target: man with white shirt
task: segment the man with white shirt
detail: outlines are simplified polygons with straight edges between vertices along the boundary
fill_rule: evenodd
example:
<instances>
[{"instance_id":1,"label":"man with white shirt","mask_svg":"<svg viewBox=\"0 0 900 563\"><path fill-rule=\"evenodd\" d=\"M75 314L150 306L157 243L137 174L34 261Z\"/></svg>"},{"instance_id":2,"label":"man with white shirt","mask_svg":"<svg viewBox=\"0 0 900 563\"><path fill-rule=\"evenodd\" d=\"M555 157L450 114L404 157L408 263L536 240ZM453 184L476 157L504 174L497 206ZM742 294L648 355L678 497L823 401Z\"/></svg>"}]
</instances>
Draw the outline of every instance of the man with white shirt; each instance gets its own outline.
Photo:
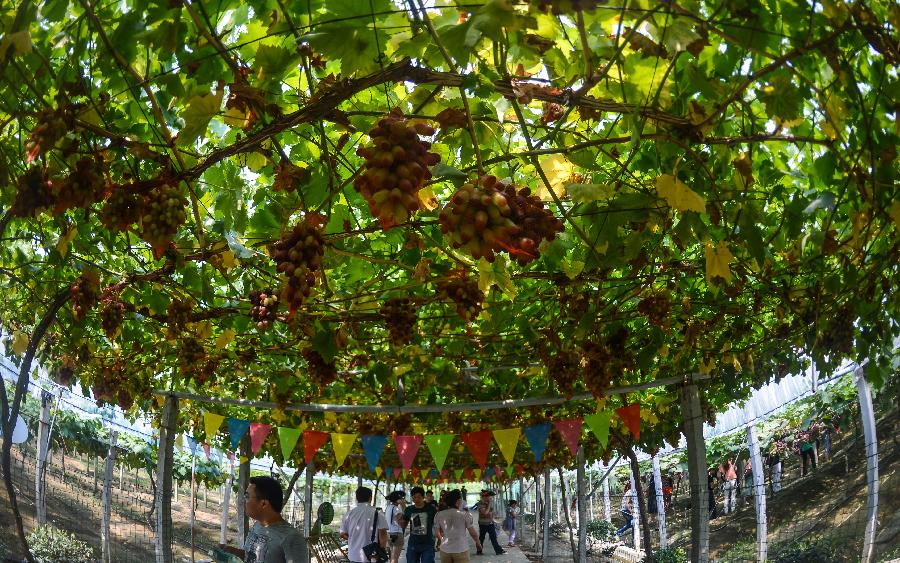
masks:
<instances>
[{"instance_id":1,"label":"man with white shirt","mask_svg":"<svg viewBox=\"0 0 900 563\"><path fill-rule=\"evenodd\" d=\"M388 538L388 525L384 515L371 504L373 493L372 489L365 487L359 487L356 491L357 506L351 510L343 517L340 528L340 537L348 541L348 559L354 563L369 563L363 548L374 541L378 542L382 547L386 549ZM373 527L377 531L373 540Z\"/></svg>"}]
</instances>

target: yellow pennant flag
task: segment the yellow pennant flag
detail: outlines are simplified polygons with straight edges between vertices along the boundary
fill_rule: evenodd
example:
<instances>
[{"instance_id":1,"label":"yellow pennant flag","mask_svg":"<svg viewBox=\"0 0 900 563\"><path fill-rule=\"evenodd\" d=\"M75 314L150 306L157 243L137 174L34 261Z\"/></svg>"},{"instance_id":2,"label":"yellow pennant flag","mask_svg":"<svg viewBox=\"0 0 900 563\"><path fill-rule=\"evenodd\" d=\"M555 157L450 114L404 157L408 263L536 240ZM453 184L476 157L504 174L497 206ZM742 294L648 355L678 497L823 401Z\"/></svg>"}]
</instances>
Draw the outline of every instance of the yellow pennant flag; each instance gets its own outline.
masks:
<instances>
[{"instance_id":1,"label":"yellow pennant flag","mask_svg":"<svg viewBox=\"0 0 900 563\"><path fill-rule=\"evenodd\" d=\"M508 464L512 464L514 459L518 443L521 433L521 428L494 430L493 434L501 452Z\"/></svg>"},{"instance_id":2,"label":"yellow pennant flag","mask_svg":"<svg viewBox=\"0 0 900 563\"><path fill-rule=\"evenodd\" d=\"M241 464L241 465L249 462L249 458L245 456L241 455L240 457L239 455L239 464Z\"/></svg>"},{"instance_id":3,"label":"yellow pennant flag","mask_svg":"<svg viewBox=\"0 0 900 563\"><path fill-rule=\"evenodd\" d=\"M352 447L357 438L358 434L351 434L331 433L331 439L338 467L342 466Z\"/></svg>"},{"instance_id":4,"label":"yellow pennant flag","mask_svg":"<svg viewBox=\"0 0 900 563\"><path fill-rule=\"evenodd\" d=\"M204 414L204 424L206 436L206 442L210 444L225 418L223 415L208 412Z\"/></svg>"},{"instance_id":5,"label":"yellow pennant flag","mask_svg":"<svg viewBox=\"0 0 900 563\"><path fill-rule=\"evenodd\" d=\"M480 468L476 468L473 472L474 475L476 480L480 480L482 475L482 469Z\"/></svg>"},{"instance_id":6,"label":"yellow pennant flag","mask_svg":"<svg viewBox=\"0 0 900 563\"><path fill-rule=\"evenodd\" d=\"M179 449L183 449L183 436L182 434L178 434L175 439L175 446Z\"/></svg>"},{"instance_id":7,"label":"yellow pennant flag","mask_svg":"<svg viewBox=\"0 0 900 563\"><path fill-rule=\"evenodd\" d=\"M376 466L376 476L380 478L384 472L383 468L380 466Z\"/></svg>"}]
</instances>

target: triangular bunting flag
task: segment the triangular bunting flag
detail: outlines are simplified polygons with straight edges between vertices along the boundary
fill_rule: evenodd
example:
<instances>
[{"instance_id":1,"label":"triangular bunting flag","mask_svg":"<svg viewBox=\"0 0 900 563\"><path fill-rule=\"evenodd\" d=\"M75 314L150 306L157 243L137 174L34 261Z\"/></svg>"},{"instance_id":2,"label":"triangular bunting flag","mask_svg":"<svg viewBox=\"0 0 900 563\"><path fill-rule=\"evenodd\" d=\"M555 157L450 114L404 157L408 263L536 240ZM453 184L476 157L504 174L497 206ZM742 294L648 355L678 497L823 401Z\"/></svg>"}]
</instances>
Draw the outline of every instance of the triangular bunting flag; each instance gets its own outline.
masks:
<instances>
[{"instance_id":1,"label":"triangular bunting flag","mask_svg":"<svg viewBox=\"0 0 900 563\"><path fill-rule=\"evenodd\" d=\"M423 437L434 460L438 470L443 468L454 438L454 434L444 434L440 435L430 435Z\"/></svg>"},{"instance_id":2,"label":"triangular bunting flag","mask_svg":"<svg viewBox=\"0 0 900 563\"><path fill-rule=\"evenodd\" d=\"M375 470L376 476L380 478L383 475L384 471L381 466L377 466Z\"/></svg>"},{"instance_id":3,"label":"triangular bunting flag","mask_svg":"<svg viewBox=\"0 0 900 563\"><path fill-rule=\"evenodd\" d=\"M421 443L423 439L423 435L406 435L404 436L394 436L394 440L398 453L400 459L404 469L408 471L411 467Z\"/></svg>"},{"instance_id":4,"label":"triangular bunting flag","mask_svg":"<svg viewBox=\"0 0 900 563\"><path fill-rule=\"evenodd\" d=\"M242 420L231 418L227 418L227 425L230 435L231 450L236 450L242 438L249 431L250 422L246 420Z\"/></svg>"},{"instance_id":5,"label":"triangular bunting flag","mask_svg":"<svg viewBox=\"0 0 900 563\"><path fill-rule=\"evenodd\" d=\"M518 441L521 434L521 428L494 430L493 435L503 456L510 465L514 459Z\"/></svg>"},{"instance_id":6,"label":"triangular bunting flag","mask_svg":"<svg viewBox=\"0 0 900 563\"><path fill-rule=\"evenodd\" d=\"M225 418L223 415L208 412L204 414L204 425L207 443L212 441Z\"/></svg>"},{"instance_id":7,"label":"triangular bunting flag","mask_svg":"<svg viewBox=\"0 0 900 563\"><path fill-rule=\"evenodd\" d=\"M251 423L250 426L251 450L254 455L257 454L271 430L271 425L260 423Z\"/></svg>"},{"instance_id":8,"label":"triangular bunting flag","mask_svg":"<svg viewBox=\"0 0 900 563\"><path fill-rule=\"evenodd\" d=\"M551 428L551 424L547 423L524 427L523 431L530 446L534 454L536 461L540 461L544 453Z\"/></svg>"},{"instance_id":9,"label":"triangular bunting flag","mask_svg":"<svg viewBox=\"0 0 900 563\"><path fill-rule=\"evenodd\" d=\"M387 436L381 435L363 435L361 439L365 456L371 471L376 471L376 467L380 460L387 441Z\"/></svg>"},{"instance_id":10,"label":"triangular bunting flag","mask_svg":"<svg viewBox=\"0 0 900 563\"><path fill-rule=\"evenodd\" d=\"M184 440L184 436L181 434L177 434L174 443L175 447L180 450L183 449Z\"/></svg>"},{"instance_id":11,"label":"triangular bunting flag","mask_svg":"<svg viewBox=\"0 0 900 563\"><path fill-rule=\"evenodd\" d=\"M578 449L583 421L582 417L563 421L558 421L554 423L556 428L569 448L572 455L575 455Z\"/></svg>"},{"instance_id":12,"label":"triangular bunting flag","mask_svg":"<svg viewBox=\"0 0 900 563\"><path fill-rule=\"evenodd\" d=\"M393 474L395 479L399 479L402 473L402 468L401 468L398 467L393 469Z\"/></svg>"},{"instance_id":13,"label":"triangular bunting flag","mask_svg":"<svg viewBox=\"0 0 900 563\"><path fill-rule=\"evenodd\" d=\"M605 448L608 444L609 434L609 430L611 415L609 412L605 411L585 416L584 421L597 438L601 445Z\"/></svg>"},{"instance_id":14,"label":"triangular bunting flag","mask_svg":"<svg viewBox=\"0 0 900 563\"><path fill-rule=\"evenodd\" d=\"M482 470L481 468L477 468L473 470L474 479L475 478L476 480L480 480L482 475Z\"/></svg>"},{"instance_id":15,"label":"triangular bunting flag","mask_svg":"<svg viewBox=\"0 0 900 563\"><path fill-rule=\"evenodd\" d=\"M198 444L197 443L192 437L188 436L187 438L188 446L192 456L196 455L197 446Z\"/></svg>"},{"instance_id":16,"label":"triangular bunting flag","mask_svg":"<svg viewBox=\"0 0 900 563\"><path fill-rule=\"evenodd\" d=\"M491 439L491 430L480 430L482 431L463 433L459 435L467 446L474 460L482 469L486 465L490 447Z\"/></svg>"},{"instance_id":17,"label":"triangular bunting flag","mask_svg":"<svg viewBox=\"0 0 900 563\"><path fill-rule=\"evenodd\" d=\"M512 476L514 471L514 466L511 464L505 468L505 471L508 476Z\"/></svg>"},{"instance_id":18,"label":"triangular bunting flag","mask_svg":"<svg viewBox=\"0 0 900 563\"><path fill-rule=\"evenodd\" d=\"M287 461L291 458L291 454L301 434L300 430L296 428L282 427L278 427L278 435L284 460Z\"/></svg>"},{"instance_id":19,"label":"triangular bunting flag","mask_svg":"<svg viewBox=\"0 0 900 563\"><path fill-rule=\"evenodd\" d=\"M332 433L331 436L332 444L338 467L342 466L345 460L357 438L358 434L352 434Z\"/></svg>"},{"instance_id":20,"label":"triangular bunting flag","mask_svg":"<svg viewBox=\"0 0 900 563\"><path fill-rule=\"evenodd\" d=\"M205 453L207 459L209 460L210 456L210 444L205 442L201 445ZM221 459L219 461L221 464Z\"/></svg>"},{"instance_id":21,"label":"triangular bunting flag","mask_svg":"<svg viewBox=\"0 0 900 563\"><path fill-rule=\"evenodd\" d=\"M484 477L489 478L495 474L495 468L493 467L487 467L484 472Z\"/></svg>"},{"instance_id":22,"label":"triangular bunting flag","mask_svg":"<svg viewBox=\"0 0 900 563\"><path fill-rule=\"evenodd\" d=\"M305 459L305 463L309 464L319 449L328 441L330 434L326 432L310 430L303 431L303 442Z\"/></svg>"},{"instance_id":23,"label":"triangular bunting flag","mask_svg":"<svg viewBox=\"0 0 900 563\"><path fill-rule=\"evenodd\" d=\"M463 479L462 478L464 470L462 469L456 469L454 472L455 477L458 483L459 482Z\"/></svg>"},{"instance_id":24,"label":"triangular bunting flag","mask_svg":"<svg viewBox=\"0 0 900 563\"><path fill-rule=\"evenodd\" d=\"M639 439L640 433L640 403L632 403L634 404L624 406L616 410L616 412L629 429L636 440Z\"/></svg>"}]
</instances>

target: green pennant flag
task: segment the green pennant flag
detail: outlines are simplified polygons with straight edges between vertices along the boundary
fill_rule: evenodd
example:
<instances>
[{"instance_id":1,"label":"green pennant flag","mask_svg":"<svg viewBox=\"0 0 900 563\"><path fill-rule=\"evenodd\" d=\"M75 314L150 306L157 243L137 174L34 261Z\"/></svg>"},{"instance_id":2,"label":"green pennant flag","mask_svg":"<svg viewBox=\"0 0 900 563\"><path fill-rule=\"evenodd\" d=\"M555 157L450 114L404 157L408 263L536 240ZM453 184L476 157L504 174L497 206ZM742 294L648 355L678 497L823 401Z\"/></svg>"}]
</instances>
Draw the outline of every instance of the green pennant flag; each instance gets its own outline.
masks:
<instances>
[{"instance_id":1,"label":"green pennant flag","mask_svg":"<svg viewBox=\"0 0 900 563\"><path fill-rule=\"evenodd\" d=\"M609 431L611 416L610 412L606 411L584 416L584 421L595 435L603 447L608 447Z\"/></svg>"},{"instance_id":2,"label":"green pennant flag","mask_svg":"<svg viewBox=\"0 0 900 563\"><path fill-rule=\"evenodd\" d=\"M301 430L297 428L283 427L278 427L278 435L283 455L285 461L291 459L291 454L301 434Z\"/></svg>"},{"instance_id":3,"label":"green pennant flag","mask_svg":"<svg viewBox=\"0 0 900 563\"><path fill-rule=\"evenodd\" d=\"M457 482L461 482L464 471L463 469L457 469L453 472L457 480Z\"/></svg>"},{"instance_id":4,"label":"green pennant flag","mask_svg":"<svg viewBox=\"0 0 900 563\"><path fill-rule=\"evenodd\" d=\"M442 470L444 465L455 435L451 434L443 434L441 435L427 435L423 438L433 458L439 472Z\"/></svg>"}]
</instances>

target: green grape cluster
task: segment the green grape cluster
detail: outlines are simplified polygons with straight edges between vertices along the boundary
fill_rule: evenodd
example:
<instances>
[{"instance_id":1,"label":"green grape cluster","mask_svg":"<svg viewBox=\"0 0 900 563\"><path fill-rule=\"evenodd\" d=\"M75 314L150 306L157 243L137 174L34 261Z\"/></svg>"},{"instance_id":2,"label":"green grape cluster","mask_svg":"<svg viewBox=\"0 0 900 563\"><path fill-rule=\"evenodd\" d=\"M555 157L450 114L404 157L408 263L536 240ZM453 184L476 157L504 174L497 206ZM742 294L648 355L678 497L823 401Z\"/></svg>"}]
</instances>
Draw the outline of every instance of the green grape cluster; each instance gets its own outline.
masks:
<instances>
[{"instance_id":1,"label":"green grape cluster","mask_svg":"<svg viewBox=\"0 0 900 563\"><path fill-rule=\"evenodd\" d=\"M198 338L190 336L181 340L178 355L180 370L185 379L196 377L202 368L206 357L206 351L201 341Z\"/></svg>"},{"instance_id":2,"label":"green grape cluster","mask_svg":"<svg viewBox=\"0 0 900 563\"><path fill-rule=\"evenodd\" d=\"M382 119L369 133L373 145L358 147L357 154L365 159L364 169L354 182L354 187L365 197L373 216L377 217L385 229L408 220L412 213L420 209L418 193L424 183L432 177L429 167L439 162L439 156L428 151L431 144L420 139L419 135L433 135L435 131L431 126L420 122L410 122L397 112Z\"/></svg>"},{"instance_id":3,"label":"green grape cluster","mask_svg":"<svg viewBox=\"0 0 900 563\"><path fill-rule=\"evenodd\" d=\"M250 293L250 300L251 304L250 317L256 323L259 330L266 330L276 319L276 314L280 303L278 295L274 293L272 289L268 288L263 290L255 290Z\"/></svg>"},{"instance_id":4,"label":"green grape cluster","mask_svg":"<svg viewBox=\"0 0 900 563\"><path fill-rule=\"evenodd\" d=\"M454 302L456 306L456 312L466 323L475 319L482 309L484 298L484 293L480 288L477 281L473 278L461 273L437 282L438 291L441 296Z\"/></svg>"},{"instance_id":5,"label":"green grape cluster","mask_svg":"<svg viewBox=\"0 0 900 563\"><path fill-rule=\"evenodd\" d=\"M90 311L97 303L100 296L99 281L97 275L91 272L87 272L80 275L70 286L72 307L74 318L80 322L84 320Z\"/></svg>"},{"instance_id":6,"label":"green grape cluster","mask_svg":"<svg viewBox=\"0 0 900 563\"><path fill-rule=\"evenodd\" d=\"M162 184L145 195L142 202L141 231L141 236L155 248L164 248L174 239L180 227L186 220L186 214L187 200L177 185Z\"/></svg>"},{"instance_id":7,"label":"green grape cluster","mask_svg":"<svg viewBox=\"0 0 900 563\"><path fill-rule=\"evenodd\" d=\"M310 296L316 281L316 274L321 268L325 244L320 228L311 221L301 221L271 247L270 253L276 264L276 270L285 276L280 299L288 305L290 313L289 318L303 305Z\"/></svg>"},{"instance_id":8,"label":"green grape cluster","mask_svg":"<svg viewBox=\"0 0 900 563\"><path fill-rule=\"evenodd\" d=\"M179 334L184 331L188 324L191 320L192 306L189 301L177 298L173 298L167 309L167 324L171 333L175 335Z\"/></svg>"},{"instance_id":9,"label":"green grape cluster","mask_svg":"<svg viewBox=\"0 0 900 563\"><path fill-rule=\"evenodd\" d=\"M100 222L108 229L115 232L126 230L141 219L141 199L136 193L123 187L115 187L104 202L99 213Z\"/></svg>"},{"instance_id":10,"label":"green grape cluster","mask_svg":"<svg viewBox=\"0 0 900 563\"><path fill-rule=\"evenodd\" d=\"M411 341L415 328L417 318L415 306L411 299L407 297L397 297L388 299L379 312L384 319L389 332L391 343L395 346L403 346L407 344Z\"/></svg>"}]
</instances>

